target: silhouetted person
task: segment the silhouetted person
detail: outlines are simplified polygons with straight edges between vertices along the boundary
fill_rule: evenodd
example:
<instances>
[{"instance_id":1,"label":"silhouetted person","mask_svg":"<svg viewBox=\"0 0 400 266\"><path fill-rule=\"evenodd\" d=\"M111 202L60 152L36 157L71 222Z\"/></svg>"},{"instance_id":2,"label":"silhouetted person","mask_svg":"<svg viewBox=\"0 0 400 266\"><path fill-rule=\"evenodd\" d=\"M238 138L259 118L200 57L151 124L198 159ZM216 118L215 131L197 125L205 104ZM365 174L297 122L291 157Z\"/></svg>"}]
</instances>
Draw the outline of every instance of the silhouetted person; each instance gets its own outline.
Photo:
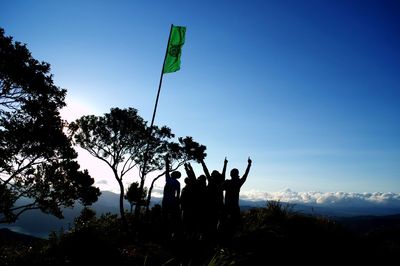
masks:
<instances>
[{"instance_id":1,"label":"silhouetted person","mask_svg":"<svg viewBox=\"0 0 400 266\"><path fill-rule=\"evenodd\" d=\"M196 194L197 198L196 203L196 227L198 234L199 232L199 237L203 238L202 237L206 231L206 225L208 212L207 207L207 187L206 176L204 175L200 175L196 180Z\"/></svg>"},{"instance_id":2,"label":"silhouetted person","mask_svg":"<svg viewBox=\"0 0 400 266\"><path fill-rule=\"evenodd\" d=\"M184 232L188 235L190 235L194 233L196 229L196 202L197 198L196 187L196 178L186 177L184 181L185 181L185 186L182 190L180 201L182 212L182 219ZM186 164L185 169L187 172Z\"/></svg>"},{"instance_id":3,"label":"silhouetted person","mask_svg":"<svg viewBox=\"0 0 400 266\"><path fill-rule=\"evenodd\" d=\"M205 211L206 203L205 204L206 196L206 178L204 175L200 175L197 179L193 169L190 163L185 163L184 166L188 177L185 180L186 185L182 192L181 196L182 216L183 219L185 232L194 237L199 238L204 233L205 221L206 209Z\"/></svg>"},{"instance_id":4,"label":"silhouetted person","mask_svg":"<svg viewBox=\"0 0 400 266\"><path fill-rule=\"evenodd\" d=\"M222 219L224 206L223 199L223 190L222 186L224 182L225 178L226 167L228 162L225 157L222 174L215 170L210 174L206 165L202 159L201 163L208 182L206 193L207 196L206 201L207 216L206 227L207 232L209 236L214 237L217 232L218 226Z\"/></svg>"},{"instance_id":5,"label":"silhouetted person","mask_svg":"<svg viewBox=\"0 0 400 266\"><path fill-rule=\"evenodd\" d=\"M248 164L244 174L241 179L239 176L239 170L235 168L231 170L230 174L231 178L230 180L226 180L223 185L223 189L225 190L225 207L227 218L227 222L230 229L234 229L238 224L239 226L240 218L239 195L241 187L245 182L247 178L252 162L249 156L248 160Z\"/></svg>"},{"instance_id":6,"label":"silhouetted person","mask_svg":"<svg viewBox=\"0 0 400 266\"><path fill-rule=\"evenodd\" d=\"M178 180L181 176L181 172L175 171L170 174L169 161L168 154L165 158L166 170L165 175L166 179L165 180L166 182L164 187L162 204L162 208L164 220L166 226L168 231L172 230L172 234L176 233L176 231L179 225L180 217L179 201L180 191L180 184Z\"/></svg>"}]
</instances>

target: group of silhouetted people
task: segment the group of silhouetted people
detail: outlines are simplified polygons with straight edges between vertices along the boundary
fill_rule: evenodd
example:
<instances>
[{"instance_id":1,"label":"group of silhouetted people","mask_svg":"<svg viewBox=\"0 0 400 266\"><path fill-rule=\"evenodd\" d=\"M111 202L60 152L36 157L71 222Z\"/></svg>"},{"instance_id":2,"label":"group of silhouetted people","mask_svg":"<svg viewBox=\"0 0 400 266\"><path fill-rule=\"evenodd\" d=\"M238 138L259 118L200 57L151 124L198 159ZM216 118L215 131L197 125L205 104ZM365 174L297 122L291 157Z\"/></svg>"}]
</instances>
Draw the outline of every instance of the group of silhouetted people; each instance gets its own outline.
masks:
<instances>
[{"instance_id":1,"label":"group of silhouetted people","mask_svg":"<svg viewBox=\"0 0 400 266\"><path fill-rule=\"evenodd\" d=\"M190 163L185 163L184 166L187 176L184 180L185 184L181 192L180 184L178 180L181 176L181 173L177 171L170 172L170 163L167 155L166 158L166 182L164 188L164 193L162 202L163 222L166 226L166 230L173 235L177 233L183 233L186 237L215 239L219 236L232 234L236 228L240 225L240 216L239 197L240 189L246 180L252 163L249 157L247 167L243 176L240 178L238 169L234 168L230 173L231 179L226 180L225 176L228 161L225 157L222 173L214 169L210 175L208 168L202 159L201 162L204 174L196 176Z\"/></svg>"}]
</instances>

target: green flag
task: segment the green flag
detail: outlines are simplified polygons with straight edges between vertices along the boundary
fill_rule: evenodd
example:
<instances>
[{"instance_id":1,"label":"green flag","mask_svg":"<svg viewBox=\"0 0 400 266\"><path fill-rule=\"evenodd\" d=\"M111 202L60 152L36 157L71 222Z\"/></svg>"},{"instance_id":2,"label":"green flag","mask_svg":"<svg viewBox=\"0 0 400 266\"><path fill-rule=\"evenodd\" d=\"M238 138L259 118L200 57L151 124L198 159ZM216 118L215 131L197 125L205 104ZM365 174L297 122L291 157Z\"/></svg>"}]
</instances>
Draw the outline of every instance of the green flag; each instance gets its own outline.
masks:
<instances>
[{"instance_id":1,"label":"green flag","mask_svg":"<svg viewBox=\"0 0 400 266\"><path fill-rule=\"evenodd\" d=\"M170 73L178 71L180 68L181 61L180 63L181 51L182 47L185 41L185 37L186 27L176 26L172 26L170 37L168 45L167 52L163 68L163 73Z\"/></svg>"}]
</instances>

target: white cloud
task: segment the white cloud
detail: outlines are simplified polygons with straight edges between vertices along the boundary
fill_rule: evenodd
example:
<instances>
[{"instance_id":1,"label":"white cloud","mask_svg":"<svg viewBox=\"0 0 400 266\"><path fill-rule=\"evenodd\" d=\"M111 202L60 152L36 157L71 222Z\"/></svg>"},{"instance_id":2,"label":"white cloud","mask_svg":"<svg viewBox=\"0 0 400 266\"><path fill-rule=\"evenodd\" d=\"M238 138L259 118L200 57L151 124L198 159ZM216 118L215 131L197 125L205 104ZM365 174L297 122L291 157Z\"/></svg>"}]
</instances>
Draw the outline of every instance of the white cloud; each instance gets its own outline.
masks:
<instances>
[{"instance_id":1,"label":"white cloud","mask_svg":"<svg viewBox=\"0 0 400 266\"><path fill-rule=\"evenodd\" d=\"M360 193L348 192L317 192L313 191L309 192L296 192L286 188L285 190L277 192L263 192L255 190L245 191L241 192L241 198L245 200L257 201L258 200L274 200L284 202L302 204L323 205L348 206L350 205L355 207L364 206L369 206L386 205L392 207L400 207L400 194L396 193L388 192Z\"/></svg>"},{"instance_id":2,"label":"white cloud","mask_svg":"<svg viewBox=\"0 0 400 266\"><path fill-rule=\"evenodd\" d=\"M108 183L108 181L103 179L104 180L100 180L95 183L98 185L107 185Z\"/></svg>"},{"instance_id":3,"label":"white cloud","mask_svg":"<svg viewBox=\"0 0 400 266\"><path fill-rule=\"evenodd\" d=\"M152 191L152 197L162 198L163 194L163 188L159 187L154 187Z\"/></svg>"}]
</instances>

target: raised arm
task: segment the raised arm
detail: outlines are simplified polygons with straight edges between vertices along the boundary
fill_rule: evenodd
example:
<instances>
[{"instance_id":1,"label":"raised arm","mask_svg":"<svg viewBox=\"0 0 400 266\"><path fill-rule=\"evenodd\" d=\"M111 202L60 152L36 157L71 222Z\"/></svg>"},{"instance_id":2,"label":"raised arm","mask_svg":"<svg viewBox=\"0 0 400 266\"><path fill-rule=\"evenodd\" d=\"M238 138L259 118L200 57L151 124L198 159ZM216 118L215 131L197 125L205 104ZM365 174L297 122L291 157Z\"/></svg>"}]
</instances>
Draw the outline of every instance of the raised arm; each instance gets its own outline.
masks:
<instances>
[{"instance_id":1,"label":"raised arm","mask_svg":"<svg viewBox=\"0 0 400 266\"><path fill-rule=\"evenodd\" d=\"M204 161L205 160L201 160L201 165L202 163L203 170L206 176L208 181L210 181L211 177L207 167Z\"/></svg>"},{"instance_id":2,"label":"raised arm","mask_svg":"<svg viewBox=\"0 0 400 266\"><path fill-rule=\"evenodd\" d=\"M222 171L222 175L224 181L226 178L226 170L228 161L226 157L225 156L223 170Z\"/></svg>"},{"instance_id":3,"label":"raised arm","mask_svg":"<svg viewBox=\"0 0 400 266\"><path fill-rule=\"evenodd\" d=\"M248 164L244 174L241 179L241 184L243 184L246 180L249 173L252 162L252 161L249 156L248 160Z\"/></svg>"},{"instance_id":4,"label":"raised arm","mask_svg":"<svg viewBox=\"0 0 400 266\"><path fill-rule=\"evenodd\" d=\"M187 173L187 175L190 179L194 179L195 181L196 177L196 176L192 167L190 164L191 163L185 163L184 165L186 173Z\"/></svg>"}]
</instances>

